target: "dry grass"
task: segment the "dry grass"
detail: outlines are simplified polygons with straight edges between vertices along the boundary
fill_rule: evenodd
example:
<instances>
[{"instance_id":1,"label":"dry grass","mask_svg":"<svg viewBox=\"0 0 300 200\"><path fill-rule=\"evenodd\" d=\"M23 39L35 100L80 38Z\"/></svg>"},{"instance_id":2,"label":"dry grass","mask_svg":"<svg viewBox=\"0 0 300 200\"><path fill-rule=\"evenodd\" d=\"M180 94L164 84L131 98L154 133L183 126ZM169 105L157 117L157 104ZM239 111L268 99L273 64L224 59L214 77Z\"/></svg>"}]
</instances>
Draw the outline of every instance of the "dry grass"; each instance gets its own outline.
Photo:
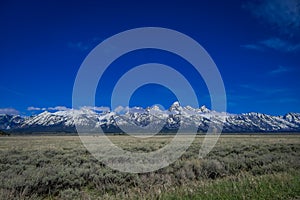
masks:
<instances>
[{"instance_id":1,"label":"dry grass","mask_svg":"<svg viewBox=\"0 0 300 200\"><path fill-rule=\"evenodd\" d=\"M0 137L0 199L130 199L287 199L300 198L300 135L229 135L221 137L213 150L203 159L198 158L199 149L204 136L198 136L185 154L171 165L155 172L139 174L133 174L117 172L105 166L97 160L86 150L77 136L18 136ZM122 148L133 151L147 152L157 150L172 141L172 136L160 136L144 139L125 136L109 136L110 140ZM93 141L93 135L89 138Z\"/></svg>"}]
</instances>

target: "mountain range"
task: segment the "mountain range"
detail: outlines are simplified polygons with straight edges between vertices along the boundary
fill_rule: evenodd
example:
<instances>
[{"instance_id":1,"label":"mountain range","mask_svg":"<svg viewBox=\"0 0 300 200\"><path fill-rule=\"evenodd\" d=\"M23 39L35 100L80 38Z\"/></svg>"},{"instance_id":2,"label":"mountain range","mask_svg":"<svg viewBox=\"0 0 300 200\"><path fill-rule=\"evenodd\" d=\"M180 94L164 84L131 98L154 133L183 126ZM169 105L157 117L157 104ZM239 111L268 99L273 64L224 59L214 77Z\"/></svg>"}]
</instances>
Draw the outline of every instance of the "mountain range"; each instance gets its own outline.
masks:
<instances>
[{"instance_id":1,"label":"mountain range","mask_svg":"<svg viewBox=\"0 0 300 200\"><path fill-rule=\"evenodd\" d=\"M0 114L0 130L13 133L47 133L51 132L60 133L76 133L76 127L86 127L89 131L98 132L101 128L105 133L150 132L171 133L176 132L179 128L187 132L195 130L200 133L208 130L210 123L219 126L223 125L223 133L230 133L283 132L300 132L300 113L289 113L283 116L275 116L259 113L232 114L223 112L217 112L209 109L204 106L197 108L189 106L182 107L178 102L174 102L168 110L163 110L156 106L145 108L139 107L127 108L121 107L116 111L104 110L100 111L89 107L84 107L80 109L69 109L61 111L51 112L45 111L37 115L24 117L17 115Z\"/></svg>"}]
</instances>

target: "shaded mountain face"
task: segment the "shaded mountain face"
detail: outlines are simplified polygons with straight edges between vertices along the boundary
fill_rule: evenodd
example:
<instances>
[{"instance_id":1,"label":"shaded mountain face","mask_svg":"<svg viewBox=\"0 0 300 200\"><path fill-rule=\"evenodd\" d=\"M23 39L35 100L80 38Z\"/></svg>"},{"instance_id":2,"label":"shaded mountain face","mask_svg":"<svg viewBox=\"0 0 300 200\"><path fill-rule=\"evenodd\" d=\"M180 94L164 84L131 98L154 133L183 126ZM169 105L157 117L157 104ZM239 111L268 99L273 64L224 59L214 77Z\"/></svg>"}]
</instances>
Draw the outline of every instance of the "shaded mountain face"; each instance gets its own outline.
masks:
<instances>
[{"instance_id":1,"label":"shaded mountain face","mask_svg":"<svg viewBox=\"0 0 300 200\"><path fill-rule=\"evenodd\" d=\"M85 108L77 110L73 109L51 113L46 111L35 116L25 117L6 115L0 115L0 129L11 132L28 132L32 133L37 132L67 132L74 133L78 129L96 133L102 131L106 133L135 133L155 133L159 132L163 133L176 132L180 129L187 132L206 132L211 123L217 127L223 126L223 133L235 133L268 132L300 132L300 113L289 113L283 116L274 116L258 113L234 114L212 111L203 106L199 108L193 108L189 106L183 107L176 101L168 110L161 110L157 106L145 108L138 107L128 108L124 111L120 112L105 111L100 113L94 110Z\"/></svg>"},{"instance_id":2,"label":"shaded mountain face","mask_svg":"<svg viewBox=\"0 0 300 200\"><path fill-rule=\"evenodd\" d=\"M25 119L19 116L15 116L3 114L0 114L0 130L4 130L15 129L21 126Z\"/></svg>"}]
</instances>

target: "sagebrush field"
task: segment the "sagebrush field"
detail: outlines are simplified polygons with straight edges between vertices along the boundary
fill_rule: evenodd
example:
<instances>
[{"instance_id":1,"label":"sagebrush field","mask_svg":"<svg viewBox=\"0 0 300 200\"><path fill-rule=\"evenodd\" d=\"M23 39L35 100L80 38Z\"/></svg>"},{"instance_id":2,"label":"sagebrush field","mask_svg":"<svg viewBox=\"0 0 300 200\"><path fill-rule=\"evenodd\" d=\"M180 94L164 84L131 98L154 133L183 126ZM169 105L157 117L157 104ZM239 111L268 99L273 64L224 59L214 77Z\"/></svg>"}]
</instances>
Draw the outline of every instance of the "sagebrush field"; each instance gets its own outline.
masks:
<instances>
[{"instance_id":1,"label":"sagebrush field","mask_svg":"<svg viewBox=\"0 0 300 200\"><path fill-rule=\"evenodd\" d=\"M151 173L136 174L124 173L112 170L102 164L89 153L81 143L79 137L73 136L8 136L0 137L0 199L6 200L11 199L300 199L300 135L228 135L221 136L215 148L203 159L197 158L203 136L198 136L190 148L179 160L167 167ZM131 151L148 152L163 147L173 136L158 136L147 139L138 139L127 136L110 136L111 140L123 148Z\"/></svg>"}]
</instances>

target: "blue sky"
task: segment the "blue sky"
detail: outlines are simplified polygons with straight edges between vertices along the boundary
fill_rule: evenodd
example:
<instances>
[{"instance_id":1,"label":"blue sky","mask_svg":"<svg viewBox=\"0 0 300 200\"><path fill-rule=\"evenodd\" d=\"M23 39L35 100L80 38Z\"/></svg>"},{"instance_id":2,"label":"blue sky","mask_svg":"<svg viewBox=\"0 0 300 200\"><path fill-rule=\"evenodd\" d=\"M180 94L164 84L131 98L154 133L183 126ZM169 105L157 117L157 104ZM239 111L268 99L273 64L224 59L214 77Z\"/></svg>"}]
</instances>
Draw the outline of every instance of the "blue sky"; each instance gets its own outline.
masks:
<instances>
[{"instance_id":1,"label":"blue sky","mask_svg":"<svg viewBox=\"0 0 300 200\"><path fill-rule=\"evenodd\" d=\"M83 60L93 48L106 38L118 33L132 28L153 26L173 29L181 32L193 38L204 47L216 63L224 81L227 95L227 111L233 113L258 112L276 115L280 115L290 112L300 112L300 80L299 76L300 68L300 5L299 0L221 1L217 0L205 1L78 1L9 1L5 0L0 2L0 23L1 27L0 36L0 113L5 113L27 115L38 113L44 110L61 110L72 107L72 89L77 72ZM156 50L143 50L129 53L117 59L107 71L105 77L100 81L103 87L97 87L96 106L109 106L112 89L120 76L134 66L150 62L162 63L173 67L187 78L197 93L199 104L204 104L210 107L210 98L206 87L201 77L194 75L192 67L183 60L167 52ZM166 88L158 85L146 85L135 92L130 102L131 106L137 105L148 106L155 104L160 104L167 108L176 100L174 94Z\"/></svg>"}]
</instances>

